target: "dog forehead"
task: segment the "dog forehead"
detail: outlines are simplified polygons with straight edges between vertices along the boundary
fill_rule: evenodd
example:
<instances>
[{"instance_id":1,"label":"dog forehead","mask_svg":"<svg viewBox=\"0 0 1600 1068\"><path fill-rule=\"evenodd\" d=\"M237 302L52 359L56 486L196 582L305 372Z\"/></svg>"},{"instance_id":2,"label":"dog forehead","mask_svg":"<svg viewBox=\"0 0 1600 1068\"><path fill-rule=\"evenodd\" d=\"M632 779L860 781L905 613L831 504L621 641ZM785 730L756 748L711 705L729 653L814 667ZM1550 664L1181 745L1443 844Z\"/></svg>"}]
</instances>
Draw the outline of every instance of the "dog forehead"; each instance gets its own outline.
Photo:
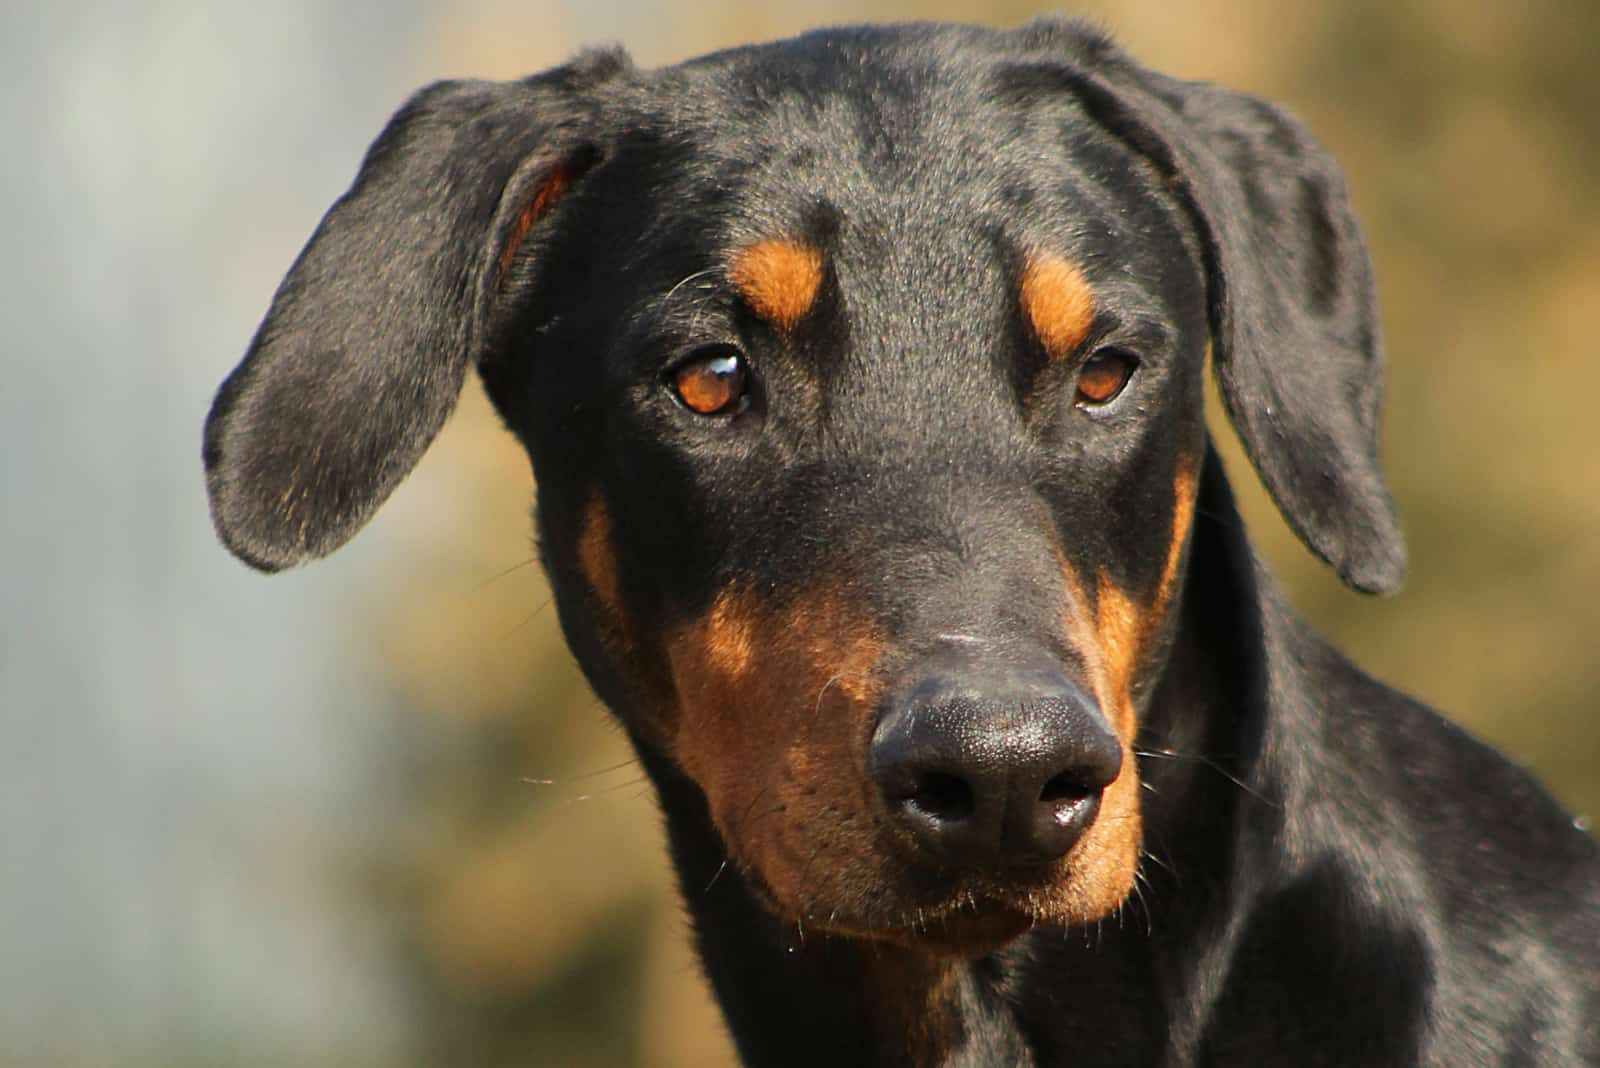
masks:
<instances>
[{"instance_id":1,"label":"dog forehead","mask_svg":"<svg viewBox=\"0 0 1600 1068\"><path fill-rule=\"evenodd\" d=\"M676 86L665 87L668 122L689 133L697 150L735 175L825 175L842 186L854 182L875 189L909 181L954 185L978 172L992 172L998 158L1036 138L1037 101L1023 101L1006 91L1002 68L980 57L895 47L890 36L879 50L867 47L878 38L857 44L861 55L842 54L808 38L747 53L736 66L688 80L694 91L686 115Z\"/></svg>"},{"instance_id":2,"label":"dog forehead","mask_svg":"<svg viewBox=\"0 0 1600 1068\"><path fill-rule=\"evenodd\" d=\"M649 92L652 128L644 142L673 156L673 180L656 186L658 200L714 204L716 228L730 250L766 238L797 236L824 245L839 223L854 223L902 244L919 228L918 249L931 249L947 233L957 245L1001 238L1023 251L1046 250L1067 256L1137 256L1142 237L1181 226L1165 186L1144 156L1094 119L1076 97L1038 72L1040 65L1070 67L1065 55L1021 54L1012 36L966 27L894 28L826 32L707 58L665 71Z\"/></svg>"}]
</instances>

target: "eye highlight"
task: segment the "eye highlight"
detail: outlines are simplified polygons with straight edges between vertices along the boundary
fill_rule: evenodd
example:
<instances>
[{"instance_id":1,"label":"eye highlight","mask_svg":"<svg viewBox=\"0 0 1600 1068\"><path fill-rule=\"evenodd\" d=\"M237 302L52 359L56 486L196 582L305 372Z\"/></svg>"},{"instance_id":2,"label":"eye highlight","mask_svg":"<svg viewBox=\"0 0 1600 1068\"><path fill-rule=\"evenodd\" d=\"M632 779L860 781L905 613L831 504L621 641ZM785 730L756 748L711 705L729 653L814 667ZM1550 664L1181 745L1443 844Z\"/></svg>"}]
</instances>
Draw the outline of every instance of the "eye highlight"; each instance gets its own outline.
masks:
<instances>
[{"instance_id":1,"label":"eye highlight","mask_svg":"<svg viewBox=\"0 0 1600 1068\"><path fill-rule=\"evenodd\" d=\"M691 411L706 416L731 414L740 408L748 394L748 371L743 356L733 347L719 345L700 350L675 368L669 375L670 386L679 402Z\"/></svg>"},{"instance_id":2,"label":"eye highlight","mask_svg":"<svg viewBox=\"0 0 1600 1068\"><path fill-rule=\"evenodd\" d=\"M1117 349L1098 350L1086 360L1080 369L1077 381L1075 403L1079 408L1092 408L1107 405L1123 392L1138 365L1137 359L1130 354Z\"/></svg>"}]
</instances>

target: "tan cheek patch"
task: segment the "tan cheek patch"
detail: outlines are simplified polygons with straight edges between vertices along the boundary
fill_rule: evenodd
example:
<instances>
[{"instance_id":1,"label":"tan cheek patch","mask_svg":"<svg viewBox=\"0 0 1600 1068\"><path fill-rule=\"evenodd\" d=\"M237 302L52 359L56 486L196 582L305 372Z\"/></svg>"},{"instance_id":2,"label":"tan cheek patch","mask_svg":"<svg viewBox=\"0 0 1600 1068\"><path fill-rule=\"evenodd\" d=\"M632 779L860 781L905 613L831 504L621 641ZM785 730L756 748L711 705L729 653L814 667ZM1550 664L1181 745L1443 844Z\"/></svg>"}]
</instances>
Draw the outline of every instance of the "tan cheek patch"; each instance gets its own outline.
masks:
<instances>
[{"instance_id":1,"label":"tan cheek patch","mask_svg":"<svg viewBox=\"0 0 1600 1068\"><path fill-rule=\"evenodd\" d=\"M679 763L705 793L719 831L740 867L755 873L781 909L803 915L807 901L838 894L827 882L851 872L871 871L870 806L861 752L876 700L875 667L884 647L878 637L848 610L837 591L817 590L778 610L742 589L723 592L702 618L689 622L670 637L667 652L678 697L672 746Z\"/></svg>"},{"instance_id":2,"label":"tan cheek patch","mask_svg":"<svg viewBox=\"0 0 1600 1068\"><path fill-rule=\"evenodd\" d=\"M707 663L716 673L732 682L740 682L749 670L754 652L753 646L756 617L745 600L724 592L716 601L706 621L704 653Z\"/></svg>"},{"instance_id":3,"label":"tan cheek patch","mask_svg":"<svg viewBox=\"0 0 1600 1068\"><path fill-rule=\"evenodd\" d=\"M1128 665L1132 663L1135 632L1133 606L1118 590L1102 582L1098 592L1096 613L1091 622L1084 585L1063 555L1057 555L1067 593L1062 615L1069 643L1084 655L1090 690L1122 744L1123 756L1122 773L1103 791L1096 819L1068 856L1067 879L1061 895L1061 909L1070 923L1091 923L1114 911L1131 891L1138 864L1142 832L1137 764L1131 749L1137 726L1129 685Z\"/></svg>"},{"instance_id":4,"label":"tan cheek patch","mask_svg":"<svg viewBox=\"0 0 1600 1068\"><path fill-rule=\"evenodd\" d=\"M1099 577L1095 626L1105 683L1113 704L1106 707L1115 713L1112 725L1123 741L1131 741L1134 731L1131 685L1138 658L1145 621L1143 610L1125 591L1110 581L1102 571Z\"/></svg>"},{"instance_id":5,"label":"tan cheek patch","mask_svg":"<svg viewBox=\"0 0 1600 1068\"><path fill-rule=\"evenodd\" d=\"M1171 603L1184 546L1192 524L1195 505L1195 477L1193 463L1181 458L1173 485L1173 515L1168 547L1156 589L1147 603L1138 603L1130 593L1113 584L1103 570L1099 575L1097 629L1113 687L1121 691L1129 690L1140 661L1147 655Z\"/></svg>"},{"instance_id":6,"label":"tan cheek patch","mask_svg":"<svg viewBox=\"0 0 1600 1068\"><path fill-rule=\"evenodd\" d=\"M1091 689L1124 746L1124 772L1104 791L1096 821L1072 853L1067 895L1068 910L1076 922L1088 922L1115 910L1131 890L1137 868L1142 830L1137 763L1131 748L1138 728L1132 696L1133 679L1143 658L1147 656L1172 599L1183 549L1193 520L1195 501L1194 466L1184 461L1174 481L1174 511L1170 541L1156 590L1146 604L1109 580L1103 571L1098 577L1093 622L1086 622L1087 600L1082 582L1063 556L1058 558L1068 595L1064 616L1069 642L1087 655Z\"/></svg>"},{"instance_id":7,"label":"tan cheek patch","mask_svg":"<svg viewBox=\"0 0 1600 1068\"><path fill-rule=\"evenodd\" d=\"M1088 334L1093 322L1095 307L1094 293L1080 268L1054 254L1039 254L1029 259L1024 269L1020 284L1019 299L1022 311L1049 357L1056 360L1075 350Z\"/></svg>"},{"instance_id":8,"label":"tan cheek patch","mask_svg":"<svg viewBox=\"0 0 1600 1068\"><path fill-rule=\"evenodd\" d=\"M782 331L792 330L815 304L822 282L822 252L813 246L792 239L774 238L760 241L746 247L735 255L729 268L729 278L755 314Z\"/></svg>"},{"instance_id":9,"label":"tan cheek patch","mask_svg":"<svg viewBox=\"0 0 1600 1068\"><path fill-rule=\"evenodd\" d=\"M1105 687L1105 695L1096 694L1103 702L1108 696L1119 703L1126 701L1140 663L1148 653L1173 597L1181 557L1193 520L1195 504L1195 474L1192 462L1180 459L1173 485L1173 514L1169 542L1156 588L1146 600L1115 584L1103 569L1098 576L1092 629L1080 622L1086 603L1083 585L1063 557L1059 559L1069 593L1070 636L1076 648L1095 651L1097 685Z\"/></svg>"},{"instance_id":10,"label":"tan cheek patch","mask_svg":"<svg viewBox=\"0 0 1600 1068\"><path fill-rule=\"evenodd\" d=\"M1124 772L1103 791L1095 821L1069 855L1068 881L1065 890L1065 911L1070 923L1085 924L1099 920L1119 908L1133 889L1139 862L1142 839L1142 818L1139 795L1140 785L1129 744L1124 745Z\"/></svg>"},{"instance_id":11,"label":"tan cheek patch","mask_svg":"<svg viewBox=\"0 0 1600 1068\"><path fill-rule=\"evenodd\" d=\"M1171 538L1158 589L1156 603L1151 616L1159 618L1170 605L1185 544L1193 522L1197 493L1195 481L1195 464L1185 456L1179 460L1177 475L1174 480L1174 511Z\"/></svg>"}]
</instances>

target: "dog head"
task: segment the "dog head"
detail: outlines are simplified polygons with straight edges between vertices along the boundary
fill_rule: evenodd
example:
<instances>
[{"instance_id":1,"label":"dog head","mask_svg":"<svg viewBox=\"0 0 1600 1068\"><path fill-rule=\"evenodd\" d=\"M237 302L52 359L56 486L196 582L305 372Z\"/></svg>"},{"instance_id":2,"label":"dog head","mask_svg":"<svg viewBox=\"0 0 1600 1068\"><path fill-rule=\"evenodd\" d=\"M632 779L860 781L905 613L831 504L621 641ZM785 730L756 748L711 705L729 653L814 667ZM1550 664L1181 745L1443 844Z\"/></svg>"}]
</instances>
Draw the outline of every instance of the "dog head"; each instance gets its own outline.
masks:
<instances>
[{"instance_id":1,"label":"dog head","mask_svg":"<svg viewBox=\"0 0 1600 1068\"><path fill-rule=\"evenodd\" d=\"M1141 846L1138 768L1131 747L1180 599L1205 437L1201 377L1209 348L1232 420L1262 478L1298 535L1357 589L1391 590L1403 570L1398 527L1374 457L1382 362L1370 269L1335 164L1296 122L1259 100L1146 72L1082 25L1042 21L1012 32L925 26L828 31L645 73L608 51L514 84L439 83L398 112L288 274L243 362L220 390L205 435L214 520L228 547L269 571L333 551L367 521L443 425L471 365L536 468L540 544L569 642L592 682L636 740L696 784L729 854L772 910L839 933L976 951L1039 923L1087 923L1114 910L1130 890Z\"/></svg>"}]
</instances>

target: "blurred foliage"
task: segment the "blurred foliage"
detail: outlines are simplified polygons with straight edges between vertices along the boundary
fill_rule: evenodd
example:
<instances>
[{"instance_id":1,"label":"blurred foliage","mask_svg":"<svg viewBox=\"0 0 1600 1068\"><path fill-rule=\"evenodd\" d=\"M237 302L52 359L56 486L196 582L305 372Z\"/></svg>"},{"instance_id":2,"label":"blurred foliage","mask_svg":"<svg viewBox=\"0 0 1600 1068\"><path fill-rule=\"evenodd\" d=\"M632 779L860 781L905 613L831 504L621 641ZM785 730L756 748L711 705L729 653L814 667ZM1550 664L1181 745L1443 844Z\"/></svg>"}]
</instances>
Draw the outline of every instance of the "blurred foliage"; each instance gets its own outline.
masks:
<instances>
[{"instance_id":1,"label":"blurred foliage","mask_svg":"<svg viewBox=\"0 0 1600 1068\"><path fill-rule=\"evenodd\" d=\"M1378 265L1391 359L1386 458L1410 542L1412 573L1405 593L1385 602L1347 593L1291 539L1218 421L1251 527L1300 607L1373 673L1449 711L1534 769L1577 811L1600 812L1596 593L1600 593L1600 440L1590 399L1599 389L1600 249L1600 142L1594 133L1600 86L1592 58L1600 7L1581 0L1532 0L1519 5L1451 0L1170 4L1107 0L1090 8L1150 65L1268 95L1298 110L1345 162ZM625 744L568 661L529 542L527 464L474 391L385 523L410 534L404 580L372 592L374 656L404 714L393 767L404 829L361 869L358 892L385 916L418 1020L417 1063L700 1066L732 1062L689 950L649 791ZM722 1L683 21L645 17L619 34L649 64L804 28L798 15ZM495 26L444 31L441 46L461 73L509 77L559 57L524 56L507 42L551 39ZM806 12L809 20L946 17L1011 24L1035 13L1021 4L883 3Z\"/></svg>"}]
</instances>

